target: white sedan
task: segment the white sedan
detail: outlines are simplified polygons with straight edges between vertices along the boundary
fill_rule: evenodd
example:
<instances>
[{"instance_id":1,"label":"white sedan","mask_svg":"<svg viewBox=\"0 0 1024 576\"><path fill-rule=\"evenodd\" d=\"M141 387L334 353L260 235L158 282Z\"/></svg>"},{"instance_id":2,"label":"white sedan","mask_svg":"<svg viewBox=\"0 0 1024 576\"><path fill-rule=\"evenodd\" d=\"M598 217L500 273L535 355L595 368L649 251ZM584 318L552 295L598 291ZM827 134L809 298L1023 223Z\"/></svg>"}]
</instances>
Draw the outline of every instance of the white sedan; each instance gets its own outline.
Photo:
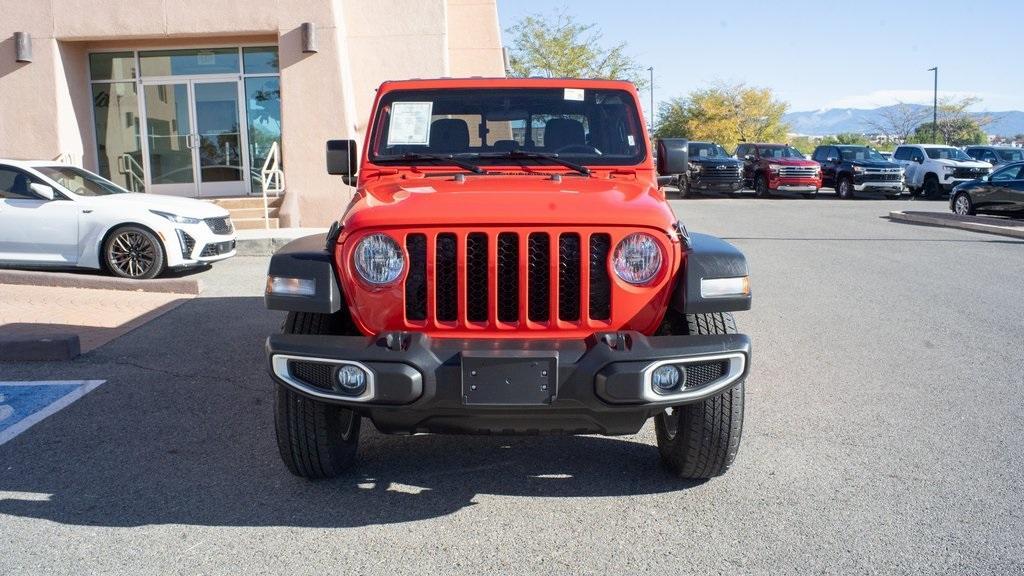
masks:
<instances>
[{"instance_id":1,"label":"white sedan","mask_svg":"<svg viewBox=\"0 0 1024 576\"><path fill-rule=\"evenodd\" d=\"M0 160L0 267L76 267L102 269L120 277L142 279L154 278L167 269L207 264L235 255L235 233L227 210L212 203L193 199L142 193L132 193L97 175L77 167L55 162Z\"/></svg>"}]
</instances>

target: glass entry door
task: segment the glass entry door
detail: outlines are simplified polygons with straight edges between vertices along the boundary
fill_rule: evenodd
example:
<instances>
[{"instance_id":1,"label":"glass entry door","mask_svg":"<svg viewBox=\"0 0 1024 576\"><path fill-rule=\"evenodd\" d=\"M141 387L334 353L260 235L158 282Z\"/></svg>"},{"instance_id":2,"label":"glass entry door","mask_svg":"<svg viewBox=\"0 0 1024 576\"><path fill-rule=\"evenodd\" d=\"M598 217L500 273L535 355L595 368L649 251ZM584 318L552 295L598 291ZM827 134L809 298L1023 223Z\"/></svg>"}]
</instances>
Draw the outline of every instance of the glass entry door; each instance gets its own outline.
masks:
<instances>
[{"instance_id":1,"label":"glass entry door","mask_svg":"<svg viewBox=\"0 0 1024 576\"><path fill-rule=\"evenodd\" d=\"M196 197L245 195L248 190L248 164L241 106L240 83L237 79L217 79L203 78L166 81L144 81L143 89L149 189L152 193Z\"/></svg>"}]
</instances>

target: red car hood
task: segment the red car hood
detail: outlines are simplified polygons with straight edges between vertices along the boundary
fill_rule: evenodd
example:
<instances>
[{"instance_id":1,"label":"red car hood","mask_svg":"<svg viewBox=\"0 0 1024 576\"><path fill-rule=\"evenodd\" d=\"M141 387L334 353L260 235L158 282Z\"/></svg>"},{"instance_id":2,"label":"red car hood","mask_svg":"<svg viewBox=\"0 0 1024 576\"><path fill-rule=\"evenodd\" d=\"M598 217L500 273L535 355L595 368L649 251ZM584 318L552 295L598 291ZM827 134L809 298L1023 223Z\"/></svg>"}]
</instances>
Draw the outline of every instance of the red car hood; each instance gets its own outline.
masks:
<instances>
[{"instance_id":1,"label":"red car hood","mask_svg":"<svg viewBox=\"0 0 1024 576\"><path fill-rule=\"evenodd\" d=\"M802 160L790 158L780 158L776 159L768 158L762 158L762 161L773 164L776 164L788 166L816 166L819 164L812 160Z\"/></svg>"},{"instance_id":2,"label":"red car hood","mask_svg":"<svg viewBox=\"0 0 1024 576\"><path fill-rule=\"evenodd\" d=\"M668 230L677 219L659 191L648 184L626 178L564 176L560 181L544 176L502 175L466 176L461 183L450 177L399 179L367 183L362 196L350 210L346 223L346 232L368 228L419 227L426 225L570 225L606 226L621 225L651 227L661 230Z\"/></svg>"}]
</instances>

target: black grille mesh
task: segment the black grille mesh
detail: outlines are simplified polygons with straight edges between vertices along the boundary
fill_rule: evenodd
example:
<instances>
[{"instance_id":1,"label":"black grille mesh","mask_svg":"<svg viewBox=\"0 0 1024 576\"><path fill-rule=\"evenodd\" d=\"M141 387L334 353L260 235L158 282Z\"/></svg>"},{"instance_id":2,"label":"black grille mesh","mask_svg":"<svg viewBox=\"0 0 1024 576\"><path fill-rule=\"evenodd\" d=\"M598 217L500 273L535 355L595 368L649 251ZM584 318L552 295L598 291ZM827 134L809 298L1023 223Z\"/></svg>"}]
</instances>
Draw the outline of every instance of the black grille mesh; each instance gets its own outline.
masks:
<instances>
[{"instance_id":1,"label":"black grille mesh","mask_svg":"<svg viewBox=\"0 0 1024 576\"><path fill-rule=\"evenodd\" d=\"M498 306L498 319L503 322L517 322L519 317L519 273L518 268L519 252L518 235L514 233L500 233L497 242Z\"/></svg>"},{"instance_id":2,"label":"black grille mesh","mask_svg":"<svg viewBox=\"0 0 1024 576\"><path fill-rule=\"evenodd\" d=\"M476 322L486 322L488 317L488 289L487 282L488 278L487 235L483 233L471 233L467 236L466 259L467 287L467 319Z\"/></svg>"},{"instance_id":3,"label":"black grille mesh","mask_svg":"<svg viewBox=\"0 0 1024 576\"><path fill-rule=\"evenodd\" d=\"M716 361L687 364L685 366L687 374L686 388L696 388L709 383L721 377L727 373L728 365L728 360Z\"/></svg>"},{"instance_id":4,"label":"black grille mesh","mask_svg":"<svg viewBox=\"0 0 1024 576\"><path fill-rule=\"evenodd\" d=\"M333 380L334 366L328 364L316 362L290 360L288 363L289 372L295 378L311 386L327 390L333 389Z\"/></svg>"},{"instance_id":5,"label":"black grille mesh","mask_svg":"<svg viewBox=\"0 0 1024 576\"><path fill-rule=\"evenodd\" d=\"M426 320L427 313L426 251L426 236L422 234L409 234L406 240L406 246L409 257L409 269L405 287L405 298L406 316L409 320L418 321Z\"/></svg>"},{"instance_id":6,"label":"black grille mesh","mask_svg":"<svg viewBox=\"0 0 1024 576\"><path fill-rule=\"evenodd\" d=\"M580 317L580 284L581 268L580 237L576 234L562 234L559 239L559 319L566 321L578 321Z\"/></svg>"},{"instance_id":7,"label":"black grille mesh","mask_svg":"<svg viewBox=\"0 0 1024 576\"><path fill-rule=\"evenodd\" d=\"M205 222L214 234L228 234L232 232L233 228L230 217L218 217L214 218L205 218Z\"/></svg>"},{"instance_id":8,"label":"black grille mesh","mask_svg":"<svg viewBox=\"0 0 1024 576\"><path fill-rule=\"evenodd\" d=\"M549 320L550 280L550 241L547 233L531 233L528 238L528 316L531 321L542 322Z\"/></svg>"},{"instance_id":9,"label":"black grille mesh","mask_svg":"<svg viewBox=\"0 0 1024 576\"><path fill-rule=\"evenodd\" d=\"M457 255L456 236L451 233L443 233L438 235L436 249L436 312L438 320L451 322L457 320L458 308L457 263Z\"/></svg>"},{"instance_id":10,"label":"black grille mesh","mask_svg":"<svg viewBox=\"0 0 1024 576\"><path fill-rule=\"evenodd\" d=\"M608 260L611 247L611 240L609 234L595 234L590 237L589 264L589 317L596 320L609 320L611 315L611 280L608 273Z\"/></svg>"}]
</instances>

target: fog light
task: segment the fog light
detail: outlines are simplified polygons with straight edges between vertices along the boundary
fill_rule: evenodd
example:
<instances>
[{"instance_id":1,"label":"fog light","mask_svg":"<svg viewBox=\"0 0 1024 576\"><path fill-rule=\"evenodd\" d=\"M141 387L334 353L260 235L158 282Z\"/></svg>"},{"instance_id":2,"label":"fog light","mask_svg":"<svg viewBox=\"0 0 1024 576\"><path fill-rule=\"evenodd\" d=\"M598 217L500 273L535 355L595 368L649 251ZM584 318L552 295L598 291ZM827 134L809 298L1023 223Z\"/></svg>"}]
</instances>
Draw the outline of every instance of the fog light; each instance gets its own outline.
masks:
<instances>
[{"instance_id":1,"label":"fog light","mask_svg":"<svg viewBox=\"0 0 1024 576\"><path fill-rule=\"evenodd\" d=\"M363 369L353 365L344 365L338 369L336 376L337 381L343 393L350 395L356 396L362 393L366 389L367 375Z\"/></svg>"},{"instance_id":2,"label":"fog light","mask_svg":"<svg viewBox=\"0 0 1024 576\"><path fill-rule=\"evenodd\" d=\"M666 365L656 368L652 373L651 380L654 390L659 393L669 393L685 386L686 374L684 368L671 365Z\"/></svg>"}]
</instances>

